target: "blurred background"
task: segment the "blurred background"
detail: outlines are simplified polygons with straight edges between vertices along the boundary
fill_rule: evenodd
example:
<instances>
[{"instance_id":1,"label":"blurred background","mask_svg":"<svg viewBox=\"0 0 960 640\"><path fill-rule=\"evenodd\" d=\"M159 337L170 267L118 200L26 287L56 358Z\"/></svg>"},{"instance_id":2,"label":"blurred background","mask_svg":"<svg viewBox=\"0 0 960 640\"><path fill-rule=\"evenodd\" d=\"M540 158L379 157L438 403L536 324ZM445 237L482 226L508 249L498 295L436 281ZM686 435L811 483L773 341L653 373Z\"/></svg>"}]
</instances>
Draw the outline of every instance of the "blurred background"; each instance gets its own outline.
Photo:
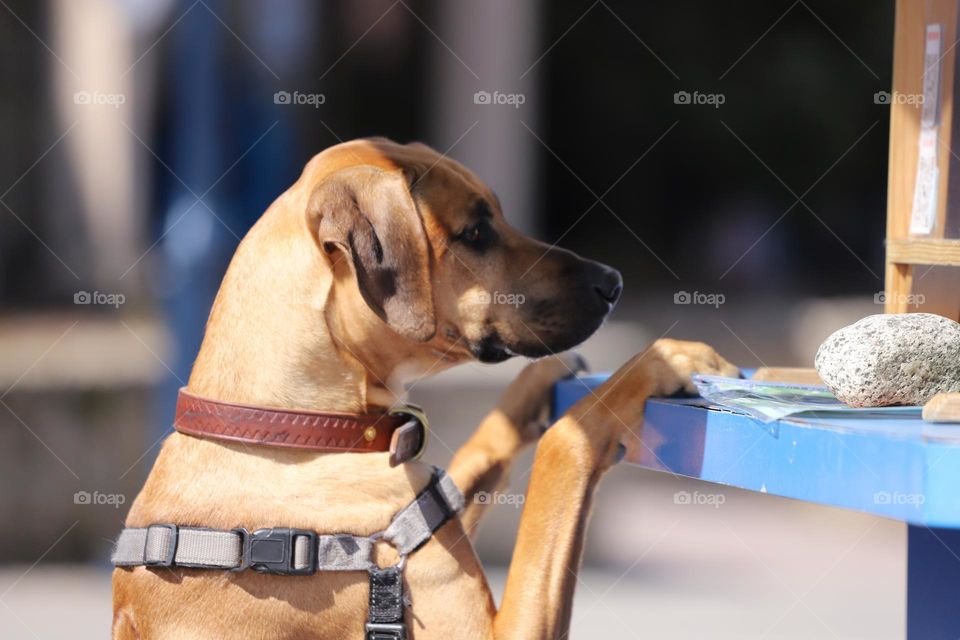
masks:
<instances>
[{"instance_id":1,"label":"blurred background","mask_svg":"<svg viewBox=\"0 0 960 640\"><path fill-rule=\"evenodd\" d=\"M0 388L0 636L7 638L104 638L111 620L108 551L171 423L175 391L187 379L213 297L233 249L267 205L290 185L311 155L342 140L374 135L425 142L472 168L499 192L508 219L523 230L621 269L626 295L608 324L581 349L596 370L611 370L659 336L706 340L740 366L810 365L817 346L833 329L881 310L889 107L882 95L892 80L893 1L670 2L470 0L1 0L0 5L0 145ZM573 637L758 638L901 638L904 626L905 532L901 523L624 468L609 473L596 502L574 614ZM427 408L437 435L428 458L444 465L520 366L466 366L418 384L412 398ZM494 507L477 548L499 595L519 515L515 501ZM675 504L676 492L698 490L724 497L709 504ZM518 463L509 492L522 495L530 457Z\"/></svg>"}]
</instances>

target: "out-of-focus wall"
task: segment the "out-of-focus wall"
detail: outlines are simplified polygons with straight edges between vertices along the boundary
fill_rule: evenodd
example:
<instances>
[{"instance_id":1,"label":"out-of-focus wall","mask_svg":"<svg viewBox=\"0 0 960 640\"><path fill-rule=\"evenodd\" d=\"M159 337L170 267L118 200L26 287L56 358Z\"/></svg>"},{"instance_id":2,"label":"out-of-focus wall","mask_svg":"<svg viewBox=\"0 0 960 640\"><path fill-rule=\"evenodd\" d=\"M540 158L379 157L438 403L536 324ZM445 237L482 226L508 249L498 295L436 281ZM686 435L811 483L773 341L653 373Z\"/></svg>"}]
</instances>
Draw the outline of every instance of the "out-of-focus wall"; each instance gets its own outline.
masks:
<instances>
[{"instance_id":1,"label":"out-of-focus wall","mask_svg":"<svg viewBox=\"0 0 960 640\"><path fill-rule=\"evenodd\" d=\"M32 514L18 529L0 529L1 559L33 560L68 529L48 559L103 559L125 508L82 503L82 491L132 500L170 423L174 390L186 379L217 284L235 245L264 208L293 181L311 155L342 140L373 134L426 142L475 169L499 193L508 219L547 240L615 265L626 274L626 295L611 322L585 347L600 368L612 368L660 334L709 340L740 364L807 364L818 340L845 321L875 310L881 272L887 109L872 97L890 83L892 2L849 7L818 0L785 7L753 4L495 1L286 0L122 2L9 0L0 10L0 139L7 151L0 160L0 480L0 517ZM471 398L469 412L437 411L451 448L463 439L513 371L509 366L454 371L420 388L428 404L449 394ZM674 297L684 291L723 294L721 305L677 305ZM510 538L481 541L481 553L503 561ZM688 103L676 98L684 93L715 96L713 104ZM451 453L438 442L431 454L442 463Z\"/></svg>"}]
</instances>

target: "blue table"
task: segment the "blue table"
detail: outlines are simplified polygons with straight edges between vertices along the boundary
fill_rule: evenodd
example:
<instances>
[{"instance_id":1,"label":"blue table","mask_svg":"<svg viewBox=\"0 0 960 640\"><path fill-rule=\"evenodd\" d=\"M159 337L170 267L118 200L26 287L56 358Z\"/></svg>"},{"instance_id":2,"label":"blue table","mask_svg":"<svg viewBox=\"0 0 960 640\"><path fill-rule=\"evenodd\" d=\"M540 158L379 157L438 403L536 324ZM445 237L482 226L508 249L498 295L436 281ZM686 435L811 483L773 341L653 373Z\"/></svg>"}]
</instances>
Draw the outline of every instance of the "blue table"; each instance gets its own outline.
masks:
<instances>
[{"instance_id":1,"label":"blue table","mask_svg":"<svg viewBox=\"0 0 960 640\"><path fill-rule=\"evenodd\" d=\"M907 635L910 640L960 639L960 424L931 424L918 416L875 419L792 417L768 424L711 405L700 399L651 399L647 401L642 435L646 445L638 465L649 469L668 472L743 489L866 512L908 523ZM560 381L554 389L553 410L557 417L603 382L608 376L598 375Z\"/></svg>"}]
</instances>

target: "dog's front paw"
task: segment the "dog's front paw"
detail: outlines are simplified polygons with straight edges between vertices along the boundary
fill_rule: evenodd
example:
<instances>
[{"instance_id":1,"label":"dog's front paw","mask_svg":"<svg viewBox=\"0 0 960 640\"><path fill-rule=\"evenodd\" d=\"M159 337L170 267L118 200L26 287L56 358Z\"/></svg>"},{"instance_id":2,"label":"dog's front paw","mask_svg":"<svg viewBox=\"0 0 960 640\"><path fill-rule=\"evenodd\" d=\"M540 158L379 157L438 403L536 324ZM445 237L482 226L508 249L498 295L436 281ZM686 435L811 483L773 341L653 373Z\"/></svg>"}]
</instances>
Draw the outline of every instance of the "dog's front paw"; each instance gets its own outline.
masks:
<instances>
[{"instance_id":1,"label":"dog's front paw","mask_svg":"<svg viewBox=\"0 0 960 640\"><path fill-rule=\"evenodd\" d=\"M587 371L588 367L584 359L574 351L544 358L531 363L524 368L506 389L497 406L517 429L523 444L528 444L537 440L549 424L551 393L553 385L560 380Z\"/></svg>"},{"instance_id":2,"label":"dog's front paw","mask_svg":"<svg viewBox=\"0 0 960 640\"><path fill-rule=\"evenodd\" d=\"M695 373L735 377L739 375L739 369L720 356L711 346L704 343L662 338L653 343L639 358L649 358L649 366L646 371L653 385L651 395L671 395L681 390L694 395L697 391L692 379Z\"/></svg>"}]
</instances>

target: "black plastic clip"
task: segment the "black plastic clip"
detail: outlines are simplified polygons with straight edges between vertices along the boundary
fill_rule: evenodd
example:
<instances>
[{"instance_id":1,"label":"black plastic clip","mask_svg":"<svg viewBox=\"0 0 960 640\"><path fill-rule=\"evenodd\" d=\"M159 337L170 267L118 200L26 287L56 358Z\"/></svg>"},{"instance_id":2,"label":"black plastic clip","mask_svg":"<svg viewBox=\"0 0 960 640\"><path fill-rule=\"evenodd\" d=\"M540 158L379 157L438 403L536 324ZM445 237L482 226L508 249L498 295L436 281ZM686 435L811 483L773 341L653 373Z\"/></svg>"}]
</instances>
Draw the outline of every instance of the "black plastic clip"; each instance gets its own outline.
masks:
<instances>
[{"instance_id":1,"label":"black plastic clip","mask_svg":"<svg viewBox=\"0 0 960 640\"><path fill-rule=\"evenodd\" d=\"M285 575L313 575L317 570L317 533L308 530L285 528L260 529L250 533L243 529L239 528L232 530L240 535L243 552L241 565L233 571L248 569L262 573ZM307 538L307 554L305 566L295 567L296 540L302 537Z\"/></svg>"}]
</instances>

